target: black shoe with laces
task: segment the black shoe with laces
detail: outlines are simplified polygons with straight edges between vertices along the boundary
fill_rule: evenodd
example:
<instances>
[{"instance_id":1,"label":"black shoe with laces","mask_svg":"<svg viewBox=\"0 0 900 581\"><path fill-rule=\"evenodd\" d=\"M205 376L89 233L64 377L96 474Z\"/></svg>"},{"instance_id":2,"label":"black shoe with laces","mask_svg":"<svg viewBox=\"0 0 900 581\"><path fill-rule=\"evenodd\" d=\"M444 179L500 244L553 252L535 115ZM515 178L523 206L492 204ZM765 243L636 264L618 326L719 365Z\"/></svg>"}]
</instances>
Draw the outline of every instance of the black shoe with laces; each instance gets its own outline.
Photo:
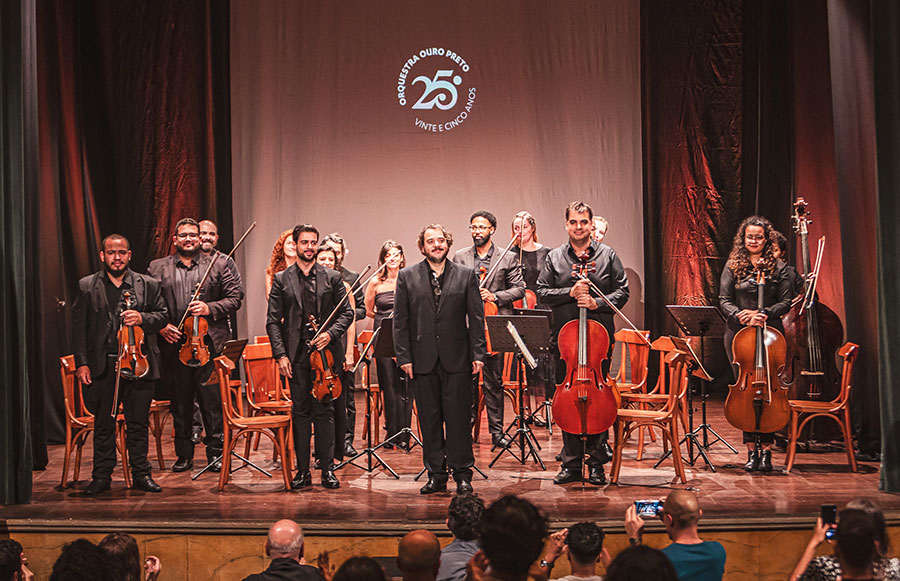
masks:
<instances>
[{"instance_id":1,"label":"black shoe with laces","mask_svg":"<svg viewBox=\"0 0 900 581\"><path fill-rule=\"evenodd\" d=\"M760 466L760 456L758 451L754 450L752 451L748 451L748 461L744 466L744 470L750 472L757 471Z\"/></svg>"}]
</instances>

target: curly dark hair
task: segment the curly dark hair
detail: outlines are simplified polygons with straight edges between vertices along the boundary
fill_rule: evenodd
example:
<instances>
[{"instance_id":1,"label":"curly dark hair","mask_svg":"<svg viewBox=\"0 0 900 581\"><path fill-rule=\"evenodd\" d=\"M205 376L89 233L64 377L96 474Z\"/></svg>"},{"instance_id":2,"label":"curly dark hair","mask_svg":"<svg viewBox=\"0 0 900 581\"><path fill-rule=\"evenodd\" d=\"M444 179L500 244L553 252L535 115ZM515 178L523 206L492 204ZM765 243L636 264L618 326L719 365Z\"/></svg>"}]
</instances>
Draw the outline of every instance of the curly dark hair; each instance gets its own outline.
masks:
<instances>
[{"instance_id":1,"label":"curly dark hair","mask_svg":"<svg viewBox=\"0 0 900 581\"><path fill-rule=\"evenodd\" d=\"M402 246L398 242L389 239L384 242L382 247L379 252L378 259L378 266L380 267L385 263L388 252L396 247L402 255L400 267L402 270L406 265L406 261L404 252ZM388 274L387 267L378 274L378 280L383 281L387 278Z\"/></svg>"},{"instance_id":2,"label":"curly dark hair","mask_svg":"<svg viewBox=\"0 0 900 581\"><path fill-rule=\"evenodd\" d=\"M22 567L22 555L23 549L20 543L12 539L0 539L0 579L12 579L14 573L20 572Z\"/></svg>"},{"instance_id":3,"label":"curly dark hair","mask_svg":"<svg viewBox=\"0 0 900 581\"><path fill-rule=\"evenodd\" d=\"M471 541L479 538L481 520L485 505L483 499L473 492L468 494L457 494L451 500L448 511L448 527L455 537L464 541Z\"/></svg>"},{"instance_id":4,"label":"curly dark hair","mask_svg":"<svg viewBox=\"0 0 900 581\"><path fill-rule=\"evenodd\" d=\"M742 221L733 240L733 246L726 264L732 271L737 280L745 278L756 268L761 268L767 274L772 274L776 265L776 260L772 251L777 245L776 231L769 220L761 216L751 216ZM755 267L751 262L750 255L745 246L745 234L748 226L757 226L763 228L766 242L763 248L762 256Z\"/></svg>"},{"instance_id":5,"label":"curly dark hair","mask_svg":"<svg viewBox=\"0 0 900 581\"><path fill-rule=\"evenodd\" d=\"M532 564L540 555L548 530L547 518L530 502L512 495L507 495L496 501L484 511L481 523L481 541L482 547L493 569L511 576L524 578Z\"/></svg>"}]
</instances>

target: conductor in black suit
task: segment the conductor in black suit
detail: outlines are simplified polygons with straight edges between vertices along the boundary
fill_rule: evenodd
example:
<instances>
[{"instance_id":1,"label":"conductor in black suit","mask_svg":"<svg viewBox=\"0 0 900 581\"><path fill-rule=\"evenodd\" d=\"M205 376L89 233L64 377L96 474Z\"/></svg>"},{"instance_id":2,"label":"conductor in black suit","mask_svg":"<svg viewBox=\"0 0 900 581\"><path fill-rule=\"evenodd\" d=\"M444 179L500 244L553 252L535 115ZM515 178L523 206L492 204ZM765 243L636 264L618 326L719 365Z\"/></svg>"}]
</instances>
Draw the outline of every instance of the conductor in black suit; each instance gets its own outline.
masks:
<instances>
[{"instance_id":1,"label":"conductor in black suit","mask_svg":"<svg viewBox=\"0 0 900 581\"><path fill-rule=\"evenodd\" d=\"M158 281L149 276L133 272L129 267L131 252L128 241L123 235L113 234L103 239L100 257L105 269L80 279L73 308L74 352L77 379L83 384L86 404L95 415L93 440L94 448L92 481L83 493L92 497L109 489L112 473L116 463L115 435L116 421L111 415L119 347L117 333L121 325L141 327L144 333L143 353L148 357L149 371L144 379L124 378L120 381L120 395L126 423L126 444L132 472L134 489L158 493L162 488L151 478L151 467L147 458L148 444L149 411L154 389L153 381L159 377L159 352L155 334L166 324L167 311L161 295ZM130 293L134 303L126 309L124 292Z\"/></svg>"},{"instance_id":2,"label":"conductor in black suit","mask_svg":"<svg viewBox=\"0 0 900 581\"><path fill-rule=\"evenodd\" d=\"M428 482L419 490L423 495L445 490L450 469L457 484L457 492L472 492L471 478L474 462L470 424L472 375L482 370L485 358L484 309L474 270L448 261L447 257L453 236L438 223L424 227L418 237L418 246L426 260L401 270L398 277L395 296L393 335L397 363L410 378L422 432L424 465L428 472Z\"/></svg>"},{"instance_id":3,"label":"conductor in black suit","mask_svg":"<svg viewBox=\"0 0 900 581\"><path fill-rule=\"evenodd\" d=\"M298 471L291 488L298 489L311 485L310 462L310 448L311 426L315 423L316 452L321 462L323 487L331 489L338 488L339 482L333 470L335 440L334 419L334 400L329 396L322 400L317 399L311 394L312 380L308 343L315 335L308 324L309 316L315 317L318 325L324 325L330 314L340 305L330 322L310 345L320 351L326 349L331 352L334 365L332 372L340 376L345 356L340 341L355 316L346 295L344 283L339 272L315 263L319 233L312 225L296 225L292 235L297 246L297 263L275 275L269 297L266 326L274 357L282 374L288 378L291 392L294 442L297 455Z\"/></svg>"}]
</instances>

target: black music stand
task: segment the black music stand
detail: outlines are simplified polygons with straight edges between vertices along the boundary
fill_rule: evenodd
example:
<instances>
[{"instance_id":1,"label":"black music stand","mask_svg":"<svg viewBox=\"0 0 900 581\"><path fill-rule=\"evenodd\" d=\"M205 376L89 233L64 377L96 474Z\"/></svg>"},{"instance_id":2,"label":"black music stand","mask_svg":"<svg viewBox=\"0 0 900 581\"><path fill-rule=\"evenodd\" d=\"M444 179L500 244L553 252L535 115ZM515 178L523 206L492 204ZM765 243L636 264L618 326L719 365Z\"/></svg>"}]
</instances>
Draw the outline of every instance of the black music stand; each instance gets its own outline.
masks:
<instances>
[{"instance_id":1,"label":"black music stand","mask_svg":"<svg viewBox=\"0 0 900 581\"><path fill-rule=\"evenodd\" d=\"M545 399L541 402L539 406L543 414L550 437L553 433L552 428L553 423L552 408L552 396L556 386L555 386L552 367L553 363L549 361L549 351L541 353L539 361L543 359L546 363L543 380L544 380ZM549 328L552 327L552 310L545 308L536 308L532 309L520 308L514 308L513 313L517 315L540 316L546 318L548 322L548 342L549 340ZM539 410L535 409L531 413L530 419L532 423ZM530 401L532 391L528 396Z\"/></svg>"},{"instance_id":2,"label":"black music stand","mask_svg":"<svg viewBox=\"0 0 900 581\"><path fill-rule=\"evenodd\" d=\"M491 337L492 350L502 353L515 353L517 363L518 375L517 397L518 407L517 415L503 433L507 434L514 426L516 431L488 466L492 467L506 451L524 466L529 455L539 464L542 470L546 469L537 451L540 447L537 443L525 417L524 392L523 378L524 374L524 362L528 361L529 367L536 368L537 362L531 351L540 352L549 352L549 324L546 316L498 315L486 317L487 330ZM513 443L517 441L519 448L518 455L512 449Z\"/></svg>"},{"instance_id":3,"label":"black music stand","mask_svg":"<svg viewBox=\"0 0 900 581\"><path fill-rule=\"evenodd\" d=\"M712 445L720 441L736 454L737 450L711 427L707 419L707 404L708 394L706 389L708 382L711 378L702 365L705 351L705 337L719 338L723 336L726 330L726 321L717 307L704 305L695 306L681 305L668 305L665 307L685 336L700 338L700 352L699 357L685 340L673 337L673 341L681 349L689 353L694 363L691 369L692 377L700 382L701 413L701 424L694 429L693 424L693 390L689 385L688 392L688 404L689 432L682 441L688 440L688 463L693 466L696 460L693 451L693 445L697 446L699 453L714 473L715 469L705 452ZM709 442L708 433L715 435L715 440ZM702 432L702 446L698 436Z\"/></svg>"}]
</instances>

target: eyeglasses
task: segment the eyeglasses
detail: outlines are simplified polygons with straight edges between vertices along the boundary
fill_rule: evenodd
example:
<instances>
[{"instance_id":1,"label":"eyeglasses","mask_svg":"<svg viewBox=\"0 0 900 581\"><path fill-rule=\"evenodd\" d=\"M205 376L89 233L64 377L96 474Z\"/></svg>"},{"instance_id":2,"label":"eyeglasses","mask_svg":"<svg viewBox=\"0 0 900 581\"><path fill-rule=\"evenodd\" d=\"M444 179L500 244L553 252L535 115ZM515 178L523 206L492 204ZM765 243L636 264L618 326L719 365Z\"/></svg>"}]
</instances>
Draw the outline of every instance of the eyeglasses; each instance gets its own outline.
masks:
<instances>
[{"instance_id":1,"label":"eyeglasses","mask_svg":"<svg viewBox=\"0 0 900 581\"><path fill-rule=\"evenodd\" d=\"M470 227L470 231L476 232L477 231L487 231L491 229L492 228L491 226L471 225Z\"/></svg>"},{"instance_id":2,"label":"eyeglasses","mask_svg":"<svg viewBox=\"0 0 900 581\"><path fill-rule=\"evenodd\" d=\"M180 239L193 238L198 238L201 236L197 233L187 232L181 232L183 233L178 233L177 232L176 237Z\"/></svg>"},{"instance_id":3,"label":"eyeglasses","mask_svg":"<svg viewBox=\"0 0 900 581\"><path fill-rule=\"evenodd\" d=\"M746 234L745 237L746 240L760 241L766 239L765 235L756 235Z\"/></svg>"}]
</instances>

